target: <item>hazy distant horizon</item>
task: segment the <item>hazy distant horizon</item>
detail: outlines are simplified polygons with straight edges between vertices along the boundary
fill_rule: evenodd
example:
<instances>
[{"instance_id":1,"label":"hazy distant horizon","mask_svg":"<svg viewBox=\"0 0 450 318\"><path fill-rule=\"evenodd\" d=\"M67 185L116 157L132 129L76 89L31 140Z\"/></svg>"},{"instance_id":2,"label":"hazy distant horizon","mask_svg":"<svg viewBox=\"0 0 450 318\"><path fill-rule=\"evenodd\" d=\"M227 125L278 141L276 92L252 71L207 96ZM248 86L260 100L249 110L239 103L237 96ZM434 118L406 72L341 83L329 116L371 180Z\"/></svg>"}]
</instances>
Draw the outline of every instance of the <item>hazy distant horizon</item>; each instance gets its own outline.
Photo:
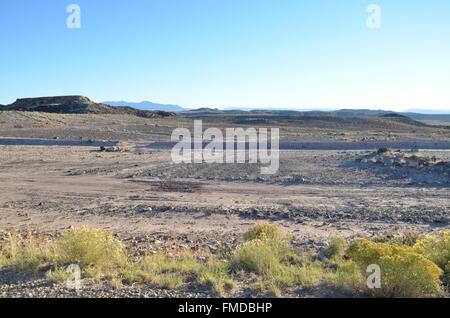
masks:
<instances>
[{"instance_id":1,"label":"hazy distant horizon","mask_svg":"<svg viewBox=\"0 0 450 318\"><path fill-rule=\"evenodd\" d=\"M235 109L238 110L282 110L315 111L313 110L322 111L333 111L346 109L359 110L389 111L398 112L413 112L427 114L450 114L450 109L446 110L445 108L441 110L432 108L427 109L423 109L409 108L402 110L395 110L392 108L387 107L385 108L376 108L378 107L369 108L357 107L359 108L341 107L275 107L244 107L246 106L238 107L233 107L223 106L217 107L209 105L205 106L189 106L170 103L161 103L153 101L147 99L140 101L127 101L123 100L113 101L100 101L103 103L107 103L111 102L120 103L133 104L150 103L159 105L176 106L189 110L199 109L202 108L207 108L223 110L231 110Z\"/></svg>"},{"instance_id":2,"label":"hazy distant horizon","mask_svg":"<svg viewBox=\"0 0 450 318\"><path fill-rule=\"evenodd\" d=\"M64 96L80 95L85 96L98 103L114 103L114 106L124 106L128 105L133 107L143 103L148 103L165 106L176 106L188 110L193 110L202 108L206 108L224 110L241 110L245 111L256 110L264 110L309 111L334 111L346 109L353 110L362 110L385 111L399 112L406 113L410 112L426 114L450 114L450 109L440 109L431 107L427 109L410 108L402 109L395 107L351 107L347 106L335 107L295 107L297 106L289 107L269 107L259 106L253 107L241 106L229 106L199 105L195 106L189 105L178 104L167 102L157 102L147 99L138 101L134 100L106 100L104 99L96 100L88 96L81 94L75 94L67 94ZM6 103L0 103L0 105L7 105L12 103L21 98L32 98L54 96L63 96L65 95L56 95L31 96L23 96L15 98L14 100ZM121 102L125 105L120 105ZM137 105L130 105L135 104Z\"/></svg>"}]
</instances>

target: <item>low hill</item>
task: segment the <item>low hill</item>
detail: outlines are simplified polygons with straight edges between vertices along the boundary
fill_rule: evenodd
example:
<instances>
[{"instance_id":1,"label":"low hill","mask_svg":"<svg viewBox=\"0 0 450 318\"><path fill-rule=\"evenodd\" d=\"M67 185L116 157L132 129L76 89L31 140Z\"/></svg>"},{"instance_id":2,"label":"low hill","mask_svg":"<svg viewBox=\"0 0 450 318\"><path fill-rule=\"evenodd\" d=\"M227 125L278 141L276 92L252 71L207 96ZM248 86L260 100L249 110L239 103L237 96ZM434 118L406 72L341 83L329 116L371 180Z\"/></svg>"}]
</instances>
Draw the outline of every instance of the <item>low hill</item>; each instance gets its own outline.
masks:
<instances>
[{"instance_id":1,"label":"low hill","mask_svg":"<svg viewBox=\"0 0 450 318\"><path fill-rule=\"evenodd\" d=\"M0 110L25 111L45 112L49 113L86 114L92 113L95 114L126 114L149 118L171 116L175 113L160 111L152 111L140 110L129 107L115 107L101 103L97 103L84 96L55 96L52 97L26 98L18 99L13 103L9 105L3 106Z\"/></svg>"},{"instance_id":2,"label":"low hill","mask_svg":"<svg viewBox=\"0 0 450 318\"><path fill-rule=\"evenodd\" d=\"M336 114L340 116L357 116L361 115L368 116L384 116L393 117L395 114L400 116L404 116L417 121L433 121L450 122L450 115L444 111L441 113L437 113L440 111L435 111L432 113L418 112L420 111L414 112L397 112L378 110L360 110L345 109L341 110L335 111Z\"/></svg>"}]
</instances>

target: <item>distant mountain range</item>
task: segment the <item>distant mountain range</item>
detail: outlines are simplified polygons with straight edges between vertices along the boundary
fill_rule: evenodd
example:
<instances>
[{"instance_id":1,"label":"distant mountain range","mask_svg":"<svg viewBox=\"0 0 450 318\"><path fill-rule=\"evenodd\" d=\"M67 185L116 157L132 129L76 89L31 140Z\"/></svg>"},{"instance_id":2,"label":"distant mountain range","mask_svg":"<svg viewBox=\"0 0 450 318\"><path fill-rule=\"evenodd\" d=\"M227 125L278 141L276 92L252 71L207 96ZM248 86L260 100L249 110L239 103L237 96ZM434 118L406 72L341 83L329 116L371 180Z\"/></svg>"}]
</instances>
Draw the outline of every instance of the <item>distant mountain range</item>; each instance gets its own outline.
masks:
<instances>
[{"instance_id":1,"label":"distant mountain range","mask_svg":"<svg viewBox=\"0 0 450 318\"><path fill-rule=\"evenodd\" d=\"M150 110L155 111L153 110L166 111L173 112L180 111L184 111L189 110L188 108L184 108L178 105L168 104L161 104L155 103L148 101L137 102L117 101L106 101L102 103L105 104L113 106L125 106L132 107L137 109L146 110Z\"/></svg>"}]
</instances>

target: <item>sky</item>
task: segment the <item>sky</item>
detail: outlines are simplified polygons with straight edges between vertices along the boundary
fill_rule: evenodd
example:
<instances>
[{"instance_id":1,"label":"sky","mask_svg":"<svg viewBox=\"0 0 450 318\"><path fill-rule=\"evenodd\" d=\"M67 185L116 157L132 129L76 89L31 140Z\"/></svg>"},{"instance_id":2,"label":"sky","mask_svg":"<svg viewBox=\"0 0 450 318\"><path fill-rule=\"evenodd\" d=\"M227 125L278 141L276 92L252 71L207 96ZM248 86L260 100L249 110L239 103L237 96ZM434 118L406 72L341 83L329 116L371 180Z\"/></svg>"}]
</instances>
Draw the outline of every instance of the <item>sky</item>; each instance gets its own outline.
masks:
<instances>
[{"instance_id":1,"label":"sky","mask_svg":"<svg viewBox=\"0 0 450 318\"><path fill-rule=\"evenodd\" d=\"M430 109L450 110L450 0L440 0L189 0L0 0L0 104L11 104L16 98L64 95L84 95L96 101L115 100L137 101L147 100L159 103L178 104L186 107L321 108L361 108L398 110L417 109ZM72 13L66 10L71 3L80 7L80 28L67 28L67 19ZM379 28L369 28L366 20L373 15L366 10L370 4L377 4L381 11Z\"/></svg>"}]
</instances>

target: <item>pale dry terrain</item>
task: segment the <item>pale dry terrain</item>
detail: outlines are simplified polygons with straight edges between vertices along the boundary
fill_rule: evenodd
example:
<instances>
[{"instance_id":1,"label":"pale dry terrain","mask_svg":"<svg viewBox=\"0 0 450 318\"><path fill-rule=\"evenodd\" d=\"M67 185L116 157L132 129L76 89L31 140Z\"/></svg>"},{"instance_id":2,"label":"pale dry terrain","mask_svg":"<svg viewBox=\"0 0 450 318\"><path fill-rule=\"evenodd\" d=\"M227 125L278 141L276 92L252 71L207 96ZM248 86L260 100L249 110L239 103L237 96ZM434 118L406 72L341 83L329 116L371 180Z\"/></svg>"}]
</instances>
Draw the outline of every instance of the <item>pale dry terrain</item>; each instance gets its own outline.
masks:
<instances>
[{"instance_id":1,"label":"pale dry terrain","mask_svg":"<svg viewBox=\"0 0 450 318\"><path fill-rule=\"evenodd\" d=\"M354 159L367 152L353 151L280 151L280 171L274 175L259 175L259 166L250 164L172 164L169 150L135 148L129 152L101 152L94 146L1 146L2 162L0 166L1 189L2 195L0 199L2 229L36 227L42 229L56 230L70 225L83 224L99 225L117 230L172 230L177 232L204 231L230 231L232 226L238 227L241 222L248 224L247 218L270 218L287 222L294 229L301 228L305 222L329 222L329 227L338 229L349 223L356 233L360 225L368 224L372 227L405 224L433 227L446 222L450 200L448 193L449 184L447 175L434 175L415 171L383 172L358 164ZM449 160L450 152L442 151L428 151L425 153ZM223 227L225 218L229 226Z\"/></svg>"},{"instance_id":2,"label":"pale dry terrain","mask_svg":"<svg viewBox=\"0 0 450 318\"><path fill-rule=\"evenodd\" d=\"M110 115L71 115L13 112L3 112L0 119L0 232L55 233L68 227L81 226L110 229L127 240L150 244L152 248L181 249L196 245L214 248L220 241L235 245L240 239L240 235L251 225L261 220L274 222L293 232L297 245L312 248L333 236L341 235L350 240L360 237L371 237L396 234L408 231L426 233L449 228L450 178L446 172L405 167L391 167L362 163L358 159L376 149L377 145L370 142L374 138L379 141L390 142L392 147L406 148L412 142L430 149L420 150L419 154L448 162L450 158L449 132L445 129L437 128L427 135L427 128L414 137L405 130L387 133L380 130L374 135L373 131L348 131L338 134L335 129L320 129L314 134L311 129L291 127L283 131L282 141L292 146L282 146L280 153L280 169L275 175L260 175L259 164L175 164L171 162L170 149L154 143L169 141L172 127L192 127L190 118L149 119ZM119 140L126 141L127 152L104 152L98 147L115 145ZM9 281L6 294L21 296L19 285ZM56 292L49 288L48 295Z\"/></svg>"}]
</instances>

